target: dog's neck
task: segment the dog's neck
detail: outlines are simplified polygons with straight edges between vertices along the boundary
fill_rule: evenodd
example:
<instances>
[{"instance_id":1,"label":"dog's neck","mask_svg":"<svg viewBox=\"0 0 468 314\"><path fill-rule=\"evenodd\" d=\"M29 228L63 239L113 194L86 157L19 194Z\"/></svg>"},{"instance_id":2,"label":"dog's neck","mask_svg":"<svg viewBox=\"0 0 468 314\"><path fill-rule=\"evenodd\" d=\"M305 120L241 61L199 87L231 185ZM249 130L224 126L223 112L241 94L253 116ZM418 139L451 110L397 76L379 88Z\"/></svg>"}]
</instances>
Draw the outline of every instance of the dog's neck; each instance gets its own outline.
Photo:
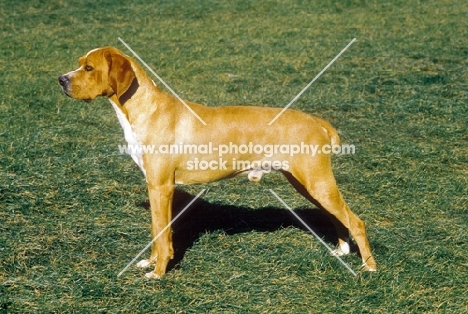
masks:
<instances>
[{"instance_id":1,"label":"dog's neck","mask_svg":"<svg viewBox=\"0 0 468 314\"><path fill-rule=\"evenodd\" d=\"M135 77L130 86L119 98L116 93L109 97L110 101L119 108L131 125L143 125L155 117L154 113L161 110L165 113L157 116L166 121L175 119L174 113L178 111L176 107L183 107L182 103L176 101L175 104L167 100L173 96L162 91L134 60L130 59L132 68L135 73Z\"/></svg>"}]
</instances>

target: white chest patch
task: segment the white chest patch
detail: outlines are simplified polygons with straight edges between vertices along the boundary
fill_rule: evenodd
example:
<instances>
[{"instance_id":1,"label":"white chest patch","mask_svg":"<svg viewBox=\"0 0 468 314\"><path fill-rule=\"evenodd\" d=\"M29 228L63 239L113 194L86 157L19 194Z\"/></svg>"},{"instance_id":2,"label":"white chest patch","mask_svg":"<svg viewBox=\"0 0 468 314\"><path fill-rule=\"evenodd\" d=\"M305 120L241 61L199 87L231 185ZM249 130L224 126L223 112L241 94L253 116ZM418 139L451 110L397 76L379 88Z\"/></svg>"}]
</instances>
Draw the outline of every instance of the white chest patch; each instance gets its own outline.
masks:
<instances>
[{"instance_id":1,"label":"white chest patch","mask_svg":"<svg viewBox=\"0 0 468 314\"><path fill-rule=\"evenodd\" d=\"M136 135L133 130L126 116L118 106L114 102L110 101L117 115L117 117L123 129L124 133L125 141L126 139L128 145L127 147L127 151L146 177L146 169L145 171L142 155L142 150L141 143L137 139Z\"/></svg>"}]
</instances>

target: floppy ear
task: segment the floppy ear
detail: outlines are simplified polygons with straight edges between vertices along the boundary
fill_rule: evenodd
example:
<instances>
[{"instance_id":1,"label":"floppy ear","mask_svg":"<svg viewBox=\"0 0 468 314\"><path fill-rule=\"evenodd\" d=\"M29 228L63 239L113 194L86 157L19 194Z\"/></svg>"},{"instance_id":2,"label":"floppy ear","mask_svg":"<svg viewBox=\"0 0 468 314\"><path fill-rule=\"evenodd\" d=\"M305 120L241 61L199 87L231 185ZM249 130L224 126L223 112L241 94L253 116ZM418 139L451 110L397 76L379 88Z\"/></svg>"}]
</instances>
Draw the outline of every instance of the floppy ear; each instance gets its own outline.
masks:
<instances>
[{"instance_id":1,"label":"floppy ear","mask_svg":"<svg viewBox=\"0 0 468 314\"><path fill-rule=\"evenodd\" d=\"M111 51L107 51L103 53L109 65L109 69L108 78L109 84L112 89L119 99L127 90L128 90L136 76L134 72L128 59L124 56Z\"/></svg>"}]
</instances>

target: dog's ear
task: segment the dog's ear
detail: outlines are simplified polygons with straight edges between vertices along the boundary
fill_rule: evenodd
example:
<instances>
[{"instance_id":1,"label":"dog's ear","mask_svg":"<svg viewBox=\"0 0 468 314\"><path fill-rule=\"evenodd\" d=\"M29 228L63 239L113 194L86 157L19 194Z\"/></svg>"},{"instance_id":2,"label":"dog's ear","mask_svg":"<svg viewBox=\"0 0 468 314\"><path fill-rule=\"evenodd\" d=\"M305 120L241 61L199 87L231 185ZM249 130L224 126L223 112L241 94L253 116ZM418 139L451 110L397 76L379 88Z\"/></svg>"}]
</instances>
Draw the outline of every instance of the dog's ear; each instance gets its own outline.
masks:
<instances>
[{"instance_id":1,"label":"dog's ear","mask_svg":"<svg viewBox=\"0 0 468 314\"><path fill-rule=\"evenodd\" d=\"M128 90L136 76L132 68L129 60L124 56L111 50L104 52L104 56L107 61L109 66L108 81L110 86L114 92L117 96L119 98Z\"/></svg>"}]
</instances>

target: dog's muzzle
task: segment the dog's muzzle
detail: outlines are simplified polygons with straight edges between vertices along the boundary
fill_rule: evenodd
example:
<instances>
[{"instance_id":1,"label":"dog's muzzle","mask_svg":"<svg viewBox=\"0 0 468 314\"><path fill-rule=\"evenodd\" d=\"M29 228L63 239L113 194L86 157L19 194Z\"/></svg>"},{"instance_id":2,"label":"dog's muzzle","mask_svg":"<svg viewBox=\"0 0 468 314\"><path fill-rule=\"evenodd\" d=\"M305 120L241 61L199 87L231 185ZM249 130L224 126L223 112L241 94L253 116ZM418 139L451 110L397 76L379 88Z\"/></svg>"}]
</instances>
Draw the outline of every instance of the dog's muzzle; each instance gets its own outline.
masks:
<instances>
[{"instance_id":1,"label":"dog's muzzle","mask_svg":"<svg viewBox=\"0 0 468 314\"><path fill-rule=\"evenodd\" d=\"M70 93L69 87L70 83L70 79L68 75L63 75L58 78L58 79L60 86L61 84L62 90L68 97L69 97L73 98ZM83 99L84 101L88 103L91 102L91 99Z\"/></svg>"}]
</instances>

